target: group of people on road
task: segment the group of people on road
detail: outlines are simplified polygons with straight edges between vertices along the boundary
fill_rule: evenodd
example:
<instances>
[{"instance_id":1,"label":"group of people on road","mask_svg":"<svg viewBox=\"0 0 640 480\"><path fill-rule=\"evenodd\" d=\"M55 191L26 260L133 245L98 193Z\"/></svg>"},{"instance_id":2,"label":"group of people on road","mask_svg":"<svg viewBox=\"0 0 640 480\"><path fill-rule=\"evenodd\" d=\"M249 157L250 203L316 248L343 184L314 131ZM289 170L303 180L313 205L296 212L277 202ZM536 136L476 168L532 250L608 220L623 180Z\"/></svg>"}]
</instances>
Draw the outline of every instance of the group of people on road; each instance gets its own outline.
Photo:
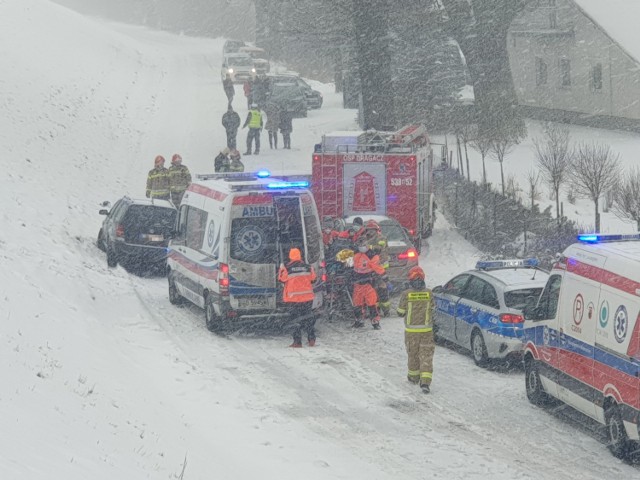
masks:
<instances>
[{"instance_id":1,"label":"group of people on road","mask_svg":"<svg viewBox=\"0 0 640 480\"><path fill-rule=\"evenodd\" d=\"M242 128L248 128L245 155L259 154L261 146L261 133L263 129L267 129L270 149L278 149L278 131L283 135L283 148L291 150L291 134L293 130L293 118L292 113L280 107L276 102L268 100L268 80L266 76L261 76L247 80L244 85L244 92L247 99L249 111ZM227 140L227 148L232 150L237 148L237 136L241 121L239 114L234 110L232 105L235 94L235 88L231 78L228 73L223 81L223 88L228 100L227 110L222 117L222 124L225 129ZM260 107L264 105L264 113ZM266 123L264 118L266 114Z\"/></svg>"},{"instance_id":2,"label":"group of people on road","mask_svg":"<svg viewBox=\"0 0 640 480\"><path fill-rule=\"evenodd\" d=\"M165 158L160 155L156 156L154 160L154 168L149 171L146 184L146 197L153 199L168 200L172 202L174 206L179 207L184 193L190 184L192 179L189 169L182 162L182 157L177 153L172 156L171 165L168 169L165 166Z\"/></svg>"},{"instance_id":3,"label":"group of people on road","mask_svg":"<svg viewBox=\"0 0 640 480\"><path fill-rule=\"evenodd\" d=\"M339 231L335 230L331 218L325 221L323 227L323 240L329 262L331 257L346 258L342 253L354 247L357 252L353 255L352 298L355 316L354 327L363 327L365 318L370 321L374 329L380 329L380 313L388 314L391 306L386 280L386 272L389 267L389 258L387 242L376 221L370 220L365 223L360 217L355 217L351 230ZM433 335L433 311L435 306L431 291L426 288L424 272L421 267L415 266L408 273L409 289L401 294L396 313L405 319L405 346L408 358L408 368L407 379L412 383L418 384L425 393L429 393L433 372L433 357L435 349L435 341ZM337 253L334 244L345 246L345 240L353 245Z\"/></svg>"}]
</instances>

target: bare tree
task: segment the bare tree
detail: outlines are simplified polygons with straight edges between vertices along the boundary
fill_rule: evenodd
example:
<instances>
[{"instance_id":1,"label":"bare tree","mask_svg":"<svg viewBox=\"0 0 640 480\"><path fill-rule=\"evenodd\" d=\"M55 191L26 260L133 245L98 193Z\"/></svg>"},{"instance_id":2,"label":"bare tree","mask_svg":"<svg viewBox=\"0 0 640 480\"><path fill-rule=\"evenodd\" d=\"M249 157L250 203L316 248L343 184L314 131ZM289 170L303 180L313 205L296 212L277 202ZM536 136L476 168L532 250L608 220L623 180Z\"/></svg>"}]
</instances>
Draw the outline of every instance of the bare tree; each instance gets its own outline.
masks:
<instances>
[{"instance_id":1,"label":"bare tree","mask_svg":"<svg viewBox=\"0 0 640 480\"><path fill-rule=\"evenodd\" d=\"M615 215L624 221L635 222L640 233L640 168L634 167L625 173L619 183L617 188L613 190L613 200L612 209Z\"/></svg>"},{"instance_id":2,"label":"bare tree","mask_svg":"<svg viewBox=\"0 0 640 480\"><path fill-rule=\"evenodd\" d=\"M541 193L539 188L540 180L540 172L533 169L529 169L525 176L527 188L526 192L526 196L530 203L530 207L532 211L535 205L535 201L540 199Z\"/></svg>"},{"instance_id":3,"label":"bare tree","mask_svg":"<svg viewBox=\"0 0 640 480\"><path fill-rule=\"evenodd\" d=\"M573 155L573 151L570 145L570 137L568 129L559 127L554 124L546 124L544 130L544 136L533 140L538 165L542 174L542 178L552 190L556 203L556 218L559 226L561 222L560 203L560 190L566 179L567 171L571 163Z\"/></svg>"},{"instance_id":4,"label":"bare tree","mask_svg":"<svg viewBox=\"0 0 640 480\"><path fill-rule=\"evenodd\" d=\"M595 226L596 232L600 231L599 197L606 191L614 188L618 184L621 170L618 154L614 154L608 145L586 144L580 144L571 165L572 171L570 182L578 196L589 199L594 202L595 210Z\"/></svg>"},{"instance_id":5,"label":"bare tree","mask_svg":"<svg viewBox=\"0 0 640 480\"><path fill-rule=\"evenodd\" d=\"M482 185L486 188L487 179L486 172L485 160L491 149L491 139L481 134L480 135L476 127L475 134L470 142L471 147L479 153L480 153L482 160Z\"/></svg>"},{"instance_id":6,"label":"bare tree","mask_svg":"<svg viewBox=\"0 0 640 480\"><path fill-rule=\"evenodd\" d=\"M503 165L504 160L518 142L517 140L508 136L503 136L491 140L491 148L490 155L500 163L502 190L502 195L505 196L505 185Z\"/></svg>"}]
</instances>

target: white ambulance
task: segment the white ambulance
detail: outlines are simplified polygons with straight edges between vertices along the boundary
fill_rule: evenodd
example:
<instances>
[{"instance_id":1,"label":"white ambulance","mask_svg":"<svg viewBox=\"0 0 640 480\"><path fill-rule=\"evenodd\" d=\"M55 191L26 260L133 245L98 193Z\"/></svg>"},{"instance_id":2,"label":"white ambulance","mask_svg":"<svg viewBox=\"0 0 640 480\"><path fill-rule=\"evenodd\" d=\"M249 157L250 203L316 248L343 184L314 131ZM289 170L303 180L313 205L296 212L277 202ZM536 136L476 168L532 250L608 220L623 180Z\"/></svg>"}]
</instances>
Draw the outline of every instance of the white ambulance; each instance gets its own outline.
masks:
<instances>
[{"instance_id":1,"label":"white ambulance","mask_svg":"<svg viewBox=\"0 0 640 480\"><path fill-rule=\"evenodd\" d=\"M267 172L198 175L185 193L178 214L174 235L169 245L168 262L169 299L172 304L179 304L185 299L204 309L207 327L212 331L218 331L241 322L253 324L266 321L272 324L284 323L289 320L282 306L282 287L277 280L278 265L288 262L289 248L300 248L304 262L311 264L318 275L314 285L315 299L312 307L320 314L324 293L324 256L321 228L316 206L306 180L282 179L270 178Z\"/></svg>"},{"instance_id":2,"label":"white ambulance","mask_svg":"<svg viewBox=\"0 0 640 480\"><path fill-rule=\"evenodd\" d=\"M618 458L626 458L638 447L640 403L640 253L640 235L608 235L590 234L578 236L579 242L568 247L553 266L548 281L536 305L525 309L524 354L527 397L533 403L539 405L547 403L553 396L606 426L611 452Z\"/></svg>"}]
</instances>

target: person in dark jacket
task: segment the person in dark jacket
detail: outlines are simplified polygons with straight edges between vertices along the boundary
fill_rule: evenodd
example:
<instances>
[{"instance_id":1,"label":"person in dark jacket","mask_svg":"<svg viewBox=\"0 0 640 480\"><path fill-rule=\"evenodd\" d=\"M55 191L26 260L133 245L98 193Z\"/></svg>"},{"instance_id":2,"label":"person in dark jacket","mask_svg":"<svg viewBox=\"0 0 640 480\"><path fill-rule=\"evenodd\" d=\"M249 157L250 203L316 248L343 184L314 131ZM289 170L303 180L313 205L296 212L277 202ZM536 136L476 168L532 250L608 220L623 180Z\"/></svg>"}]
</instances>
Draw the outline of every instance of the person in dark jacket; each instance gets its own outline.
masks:
<instances>
[{"instance_id":1,"label":"person in dark jacket","mask_svg":"<svg viewBox=\"0 0 640 480\"><path fill-rule=\"evenodd\" d=\"M276 102L271 101L267 103L265 108L265 112L267 116L267 120L265 126L268 133L270 148L273 149L273 148L277 149L278 141L278 129L280 125L280 109Z\"/></svg>"},{"instance_id":2,"label":"person in dark jacket","mask_svg":"<svg viewBox=\"0 0 640 480\"><path fill-rule=\"evenodd\" d=\"M223 81L223 88L228 99L228 102L230 108L235 94L235 88L233 82L229 73L227 73L225 78Z\"/></svg>"},{"instance_id":3,"label":"person in dark jacket","mask_svg":"<svg viewBox=\"0 0 640 480\"><path fill-rule=\"evenodd\" d=\"M249 78L244 82L243 87L244 94L247 99L247 108L251 109L251 105L253 102L253 86L254 80L253 78Z\"/></svg>"},{"instance_id":4,"label":"person in dark jacket","mask_svg":"<svg viewBox=\"0 0 640 480\"><path fill-rule=\"evenodd\" d=\"M180 206L182 198L192 179L189 169L184 165L182 163L182 157L177 153L172 156L171 165L168 170L170 187L171 201L176 207Z\"/></svg>"},{"instance_id":5,"label":"person in dark jacket","mask_svg":"<svg viewBox=\"0 0 640 480\"><path fill-rule=\"evenodd\" d=\"M283 300L296 324L293 333L293 342L290 347L298 348L302 347L302 329L306 330L309 347L314 347L316 342L315 327L315 315L312 309L314 297L313 284L316 278L316 274L312 266L303 262L299 248L291 248L289 254L290 261L285 265L281 263L278 274L278 280L284 284L283 295Z\"/></svg>"},{"instance_id":6,"label":"person in dark jacket","mask_svg":"<svg viewBox=\"0 0 640 480\"><path fill-rule=\"evenodd\" d=\"M240 117L238 113L233 110L233 109L230 103L227 111L223 115L222 120L222 124L226 130L227 140L227 147L230 149L236 149L236 140L237 134L240 124Z\"/></svg>"},{"instance_id":7,"label":"person in dark jacket","mask_svg":"<svg viewBox=\"0 0 640 480\"><path fill-rule=\"evenodd\" d=\"M168 200L170 199L170 186L169 173L168 169L164 167L165 161L164 156L159 155L154 158L154 168L148 172L146 187L146 198Z\"/></svg>"},{"instance_id":8,"label":"person in dark jacket","mask_svg":"<svg viewBox=\"0 0 640 480\"><path fill-rule=\"evenodd\" d=\"M292 114L284 109L280 113L280 120L279 125L283 138L283 145L285 149L291 149L291 140L290 136L292 131Z\"/></svg>"},{"instance_id":9,"label":"person in dark jacket","mask_svg":"<svg viewBox=\"0 0 640 480\"><path fill-rule=\"evenodd\" d=\"M230 163L230 156L229 158L230 148L225 148L215 157L214 162L214 171L217 173L224 172L228 172L229 167Z\"/></svg>"},{"instance_id":10,"label":"person in dark jacket","mask_svg":"<svg viewBox=\"0 0 640 480\"><path fill-rule=\"evenodd\" d=\"M258 104L253 103L246 119L243 125L243 128L249 127L249 131L247 137L247 150L244 155L251 155L252 143L255 138L255 148L254 153L259 155L260 147L260 133L263 127L263 121L262 114L257 105Z\"/></svg>"}]
</instances>

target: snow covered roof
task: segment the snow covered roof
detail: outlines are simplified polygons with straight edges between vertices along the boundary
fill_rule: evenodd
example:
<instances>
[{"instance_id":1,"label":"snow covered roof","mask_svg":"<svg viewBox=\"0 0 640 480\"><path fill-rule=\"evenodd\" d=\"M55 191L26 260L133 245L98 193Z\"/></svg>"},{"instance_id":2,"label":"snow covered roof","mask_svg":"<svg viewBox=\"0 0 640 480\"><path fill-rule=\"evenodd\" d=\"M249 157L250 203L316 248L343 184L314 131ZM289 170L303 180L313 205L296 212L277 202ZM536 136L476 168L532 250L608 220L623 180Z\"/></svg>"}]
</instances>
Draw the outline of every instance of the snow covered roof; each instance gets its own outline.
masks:
<instances>
[{"instance_id":1,"label":"snow covered roof","mask_svg":"<svg viewBox=\"0 0 640 480\"><path fill-rule=\"evenodd\" d=\"M640 63L640 32L637 22L640 17L640 2L633 0L574 0L575 4L595 23L599 26L617 43L631 56Z\"/></svg>"}]
</instances>

